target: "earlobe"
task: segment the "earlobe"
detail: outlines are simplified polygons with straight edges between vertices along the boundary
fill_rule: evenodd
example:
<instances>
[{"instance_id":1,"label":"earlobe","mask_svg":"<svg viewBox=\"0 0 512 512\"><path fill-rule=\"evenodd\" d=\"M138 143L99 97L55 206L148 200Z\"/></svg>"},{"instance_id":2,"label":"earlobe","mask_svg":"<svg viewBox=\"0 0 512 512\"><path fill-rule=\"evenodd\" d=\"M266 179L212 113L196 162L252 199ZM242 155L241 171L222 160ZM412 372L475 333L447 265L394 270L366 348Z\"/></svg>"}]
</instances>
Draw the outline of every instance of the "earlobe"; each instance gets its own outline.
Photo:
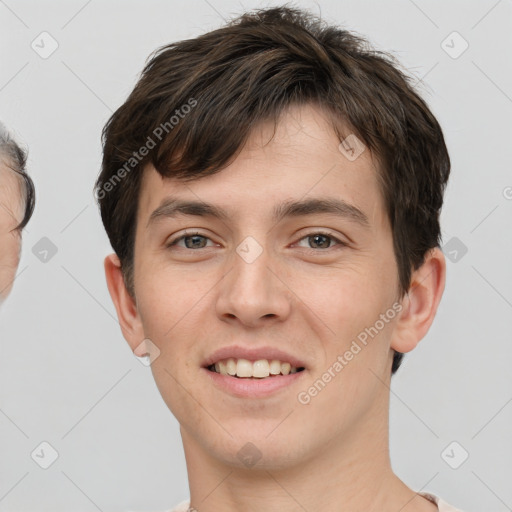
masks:
<instances>
[{"instance_id":1,"label":"earlobe","mask_svg":"<svg viewBox=\"0 0 512 512\"><path fill-rule=\"evenodd\" d=\"M105 274L109 292L117 312L119 323L124 337L134 352L144 338L144 334L140 317L135 301L126 288L122 273L120 261L117 255L114 253L107 256L104 261Z\"/></svg>"},{"instance_id":2,"label":"earlobe","mask_svg":"<svg viewBox=\"0 0 512 512\"><path fill-rule=\"evenodd\" d=\"M411 284L407 294L403 297L402 304L403 308L395 326L391 348L402 353L406 353L414 349L422 338L426 335L433 321L444 290L446 271L446 263L442 251L436 247L429 251L422 266L414 271L411 278Z\"/></svg>"}]
</instances>

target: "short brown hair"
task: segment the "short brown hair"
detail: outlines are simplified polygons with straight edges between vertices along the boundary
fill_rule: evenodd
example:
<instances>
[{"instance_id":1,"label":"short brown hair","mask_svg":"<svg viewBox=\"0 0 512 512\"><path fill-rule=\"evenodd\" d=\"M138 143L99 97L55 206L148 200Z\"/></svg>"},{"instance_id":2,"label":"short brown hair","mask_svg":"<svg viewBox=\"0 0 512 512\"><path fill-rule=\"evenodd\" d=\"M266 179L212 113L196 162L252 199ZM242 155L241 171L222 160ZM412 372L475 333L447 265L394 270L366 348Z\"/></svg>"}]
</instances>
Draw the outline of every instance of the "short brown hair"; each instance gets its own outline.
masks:
<instances>
[{"instance_id":1,"label":"short brown hair","mask_svg":"<svg viewBox=\"0 0 512 512\"><path fill-rule=\"evenodd\" d=\"M163 46L152 55L132 93L104 126L102 169L95 186L103 222L113 248L120 260L127 289L133 294L134 241L141 176L145 165L150 162L163 177L191 180L220 171L236 158L256 123L266 120L277 122L280 114L292 104L316 103L326 108L336 135L343 140L345 126L367 145L380 163L379 180L393 232L393 241L399 276L398 288L403 296L409 288L412 270L421 266L428 250L440 244L439 214L450 169L450 162L441 127L422 98L414 90L413 80L399 69L400 65L392 55L372 49L365 39L346 30L327 24L305 11L284 6L245 13L221 28L195 38ZM399 368L403 354L395 352L392 373Z\"/></svg>"}]
</instances>

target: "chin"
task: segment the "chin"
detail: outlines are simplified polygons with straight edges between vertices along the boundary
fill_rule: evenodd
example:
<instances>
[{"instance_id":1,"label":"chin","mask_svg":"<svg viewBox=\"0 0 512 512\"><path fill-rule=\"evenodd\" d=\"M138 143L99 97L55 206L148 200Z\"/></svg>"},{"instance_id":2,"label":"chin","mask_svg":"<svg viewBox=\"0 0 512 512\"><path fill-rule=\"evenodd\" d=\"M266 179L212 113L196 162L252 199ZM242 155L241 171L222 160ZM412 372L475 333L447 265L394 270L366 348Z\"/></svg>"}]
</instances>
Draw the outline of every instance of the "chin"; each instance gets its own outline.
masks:
<instances>
[{"instance_id":1,"label":"chin","mask_svg":"<svg viewBox=\"0 0 512 512\"><path fill-rule=\"evenodd\" d=\"M283 428L281 432L275 426L279 423L267 421L263 426L260 421L251 428L244 427L237 429L233 427L227 429L233 437L228 436L216 446L209 447L214 456L226 464L235 468L253 470L264 470L273 471L292 467L297 464L297 448L299 441L294 439L293 433Z\"/></svg>"}]
</instances>

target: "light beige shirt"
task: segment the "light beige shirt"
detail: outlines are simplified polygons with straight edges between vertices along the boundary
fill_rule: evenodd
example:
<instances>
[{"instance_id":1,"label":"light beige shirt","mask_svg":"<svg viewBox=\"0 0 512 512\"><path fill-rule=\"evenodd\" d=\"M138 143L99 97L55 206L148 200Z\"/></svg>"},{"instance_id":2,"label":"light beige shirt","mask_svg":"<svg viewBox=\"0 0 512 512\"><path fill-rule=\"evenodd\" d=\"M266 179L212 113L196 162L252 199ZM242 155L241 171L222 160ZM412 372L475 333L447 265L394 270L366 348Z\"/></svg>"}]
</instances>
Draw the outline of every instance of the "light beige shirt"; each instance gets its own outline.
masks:
<instances>
[{"instance_id":1,"label":"light beige shirt","mask_svg":"<svg viewBox=\"0 0 512 512\"><path fill-rule=\"evenodd\" d=\"M439 512L462 512L462 511L450 505L438 497L432 494L424 492L417 493L430 500L438 506ZM166 512L189 512L189 501L187 499L176 506L176 507L171 510ZM193 508L190 512L195 512Z\"/></svg>"},{"instance_id":2,"label":"light beige shirt","mask_svg":"<svg viewBox=\"0 0 512 512\"><path fill-rule=\"evenodd\" d=\"M420 492L417 494L420 494L434 503L438 506L439 512L462 512L461 510L454 507L450 505L438 497L432 494L424 492Z\"/></svg>"}]
</instances>

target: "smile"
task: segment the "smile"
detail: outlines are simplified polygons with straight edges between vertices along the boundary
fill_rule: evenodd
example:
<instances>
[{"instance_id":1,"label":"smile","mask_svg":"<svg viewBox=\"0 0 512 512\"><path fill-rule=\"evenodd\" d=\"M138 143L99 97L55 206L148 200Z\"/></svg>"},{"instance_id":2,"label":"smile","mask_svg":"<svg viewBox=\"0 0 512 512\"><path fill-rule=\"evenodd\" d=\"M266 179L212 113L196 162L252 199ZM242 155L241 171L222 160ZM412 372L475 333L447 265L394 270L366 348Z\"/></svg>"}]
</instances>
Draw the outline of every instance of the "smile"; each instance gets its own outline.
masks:
<instances>
[{"instance_id":1,"label":"smile","mask_svg":"<svg viewBox=\"0 0 512 512\"><path fill-rule=\"evenodd\" d=\"M291 367L290 363L273 360L259 360L252 362L248 360L230 358L200 369L217 389L237 398L253 399L270 397L279 391L289 387L296 381L304 378L303 376L307 373L303 367ZM279 362L279 373L271 373L278 371Z\"/></svg>"},{"instance_id":2,"label":"smile","mask_svg":"<svg viewBox=\"0 0 512 512\"><path fill-rule=\"evenodd\" d=\"M296 373L304 370L303 366L298 368L293 366L289 362L285 362L274 359L272 360L260 359L253 362L247 359L242 359L228 358L217 362L208 367L209 370L223 375L227 375L239 378L255 378L260 379L282 375L283 376Z\"/></svg>"}]
</instances>

